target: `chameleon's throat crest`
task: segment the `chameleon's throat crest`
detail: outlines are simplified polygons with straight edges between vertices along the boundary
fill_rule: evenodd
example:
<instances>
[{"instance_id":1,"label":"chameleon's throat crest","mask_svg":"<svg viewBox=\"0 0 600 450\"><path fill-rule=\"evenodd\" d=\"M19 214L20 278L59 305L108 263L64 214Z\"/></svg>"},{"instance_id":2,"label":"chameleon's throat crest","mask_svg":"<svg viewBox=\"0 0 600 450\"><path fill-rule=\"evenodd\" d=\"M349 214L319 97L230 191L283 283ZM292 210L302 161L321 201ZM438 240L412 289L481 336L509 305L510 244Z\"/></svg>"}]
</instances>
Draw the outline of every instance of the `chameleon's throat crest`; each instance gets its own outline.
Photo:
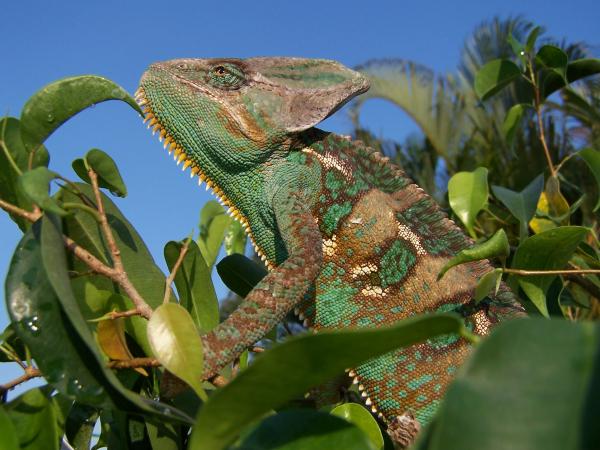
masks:
<instances>
[{"instance_id":1,"label":"chameleon's throat crest","mask_svg":"<svg viewBox=\"0 0 600 450\"><path fill-rule=\"evenodd\" d=\"M184 147L179 144L168 132L153 111L147 98L144 90L141 86L135 93L135 98L142 110L144 115L143 123L147 124L147 128L152 130L153 135L158 132L158 139L173 157L177 164L183 163L182 170L190 168L190 177L198 176L198 186L205 182L206 190L211 189L214 194L222 205L228 208L227 213L241 224L246 234L249 236L255 250L270 271L275 267L274 263L267 258L266 254L258 245L252 233L248 219L242 213L227 197L224 191L202 169L187 153Z\"/></svg>"}]
</instances>

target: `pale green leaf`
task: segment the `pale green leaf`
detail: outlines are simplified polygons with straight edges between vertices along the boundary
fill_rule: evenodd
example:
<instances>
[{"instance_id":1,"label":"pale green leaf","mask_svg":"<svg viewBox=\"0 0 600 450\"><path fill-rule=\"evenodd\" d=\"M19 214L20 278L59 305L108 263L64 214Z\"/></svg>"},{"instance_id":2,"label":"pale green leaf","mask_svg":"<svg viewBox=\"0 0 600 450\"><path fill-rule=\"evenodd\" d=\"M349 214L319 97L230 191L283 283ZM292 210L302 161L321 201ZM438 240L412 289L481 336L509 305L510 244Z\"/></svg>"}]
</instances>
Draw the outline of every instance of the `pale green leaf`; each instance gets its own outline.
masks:
<instances>
[{"instance_id":1,"label":"pale green leaf","mask_svg":"<svg viewBox=\"0 0 600 450\"><path fill-rule=\"evenodd\" d=\"M361 405L354 403L344 403L333 408L330 412L330 414L340 417L352 423L364 432L369 437L374 449L383 450L384 446L383 435L382 437L381 429L371 413Z\"/></svg>"},{"instance_id":2,"label":"pale green leaf","mask_svg":"<svg viewBox=\"0 0 600 450\"><path fill-rule=\"evenodd\" d=\"M451 208L464 224L472 237L476 237L473 227L478 213L483 209L487 202L488 196L487 168L480 167L471 172L460 172L455 174L450 180L448 184L448 195Z\"/></svg>"}]
</instances>

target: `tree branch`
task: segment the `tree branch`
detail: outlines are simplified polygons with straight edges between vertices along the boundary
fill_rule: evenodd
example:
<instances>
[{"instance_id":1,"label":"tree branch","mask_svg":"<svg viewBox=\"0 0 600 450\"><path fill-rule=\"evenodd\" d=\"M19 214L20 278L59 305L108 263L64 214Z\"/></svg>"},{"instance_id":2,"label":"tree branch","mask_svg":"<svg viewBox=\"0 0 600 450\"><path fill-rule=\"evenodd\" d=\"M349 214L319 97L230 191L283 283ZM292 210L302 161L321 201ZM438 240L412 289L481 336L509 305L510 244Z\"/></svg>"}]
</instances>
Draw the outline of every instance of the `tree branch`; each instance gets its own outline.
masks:
<instances>
[{"instance_id":1,"label":"tree branch","mask_svg":"<svg viewBox=\"0 0 600 450\"><path fill-rule=\"evenodd\" d=\"M0 384L0 396L6 392L27 381L34 378L42 376L41 372L36 367L29 366L24 369L24 374L4 384Z\"/></svg>"}]
</instances>

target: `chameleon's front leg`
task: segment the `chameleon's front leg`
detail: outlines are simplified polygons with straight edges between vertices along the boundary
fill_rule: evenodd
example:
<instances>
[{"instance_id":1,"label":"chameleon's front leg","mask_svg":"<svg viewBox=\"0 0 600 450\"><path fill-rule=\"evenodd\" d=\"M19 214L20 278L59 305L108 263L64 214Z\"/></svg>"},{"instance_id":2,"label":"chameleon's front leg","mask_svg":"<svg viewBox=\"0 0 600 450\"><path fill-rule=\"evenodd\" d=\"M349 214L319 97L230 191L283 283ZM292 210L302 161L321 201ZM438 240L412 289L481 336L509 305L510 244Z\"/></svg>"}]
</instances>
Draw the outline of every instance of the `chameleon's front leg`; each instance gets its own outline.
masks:
<instances>
[{"instance_id":1,"label":"chameleon's front leg","mask_svg":"<svg viewBox=\"0 0 600 450\"><path fill-rule=\"evenodd\" d=\"M270 272L248 295L233 313L213 330L202 337L205 366L203 377L208 378L213 376L255 342L261 338L286 316L302 298L319 273L322 261L322 244L320 232L310 212L307 200L301 194L282 189L274 196L273 205L278 228L283 239L289 256L285 261Z\"/></svg>"}]
</instances>

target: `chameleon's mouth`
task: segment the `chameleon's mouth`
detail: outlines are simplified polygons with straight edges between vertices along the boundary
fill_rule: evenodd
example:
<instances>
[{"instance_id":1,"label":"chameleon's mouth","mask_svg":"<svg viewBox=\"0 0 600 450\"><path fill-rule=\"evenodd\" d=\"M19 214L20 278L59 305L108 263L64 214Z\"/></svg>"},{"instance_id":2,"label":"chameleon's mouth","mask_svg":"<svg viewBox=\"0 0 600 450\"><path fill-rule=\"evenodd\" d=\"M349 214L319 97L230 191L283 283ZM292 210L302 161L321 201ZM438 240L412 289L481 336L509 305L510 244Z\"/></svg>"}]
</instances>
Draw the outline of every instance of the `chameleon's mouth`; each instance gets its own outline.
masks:
<instances>
[{"instance_id":1,"label":"chameleon's mouth","mask_svg":"<svg viewBox=\"0 0 600 450\"><path fill-rule=\"evenodd\" d=\"M198 176L198 186L204 182L207 190L211 189L214 194L222 205L227 208L227 213L241 224L245 232L249 237L257 253L270 271L274 266L272 262L268 260L265 254L256 243L251 231L249 221L234 205L227 197L225 193L201 168L186 152L184 148L179 144L160 122L157 116L152 109L143 87L140 86L135 93L135 97L136 101L142 110L144 116L143 123L147 124L147 128L152 130L154 136L157 132L159 141L163 142L163 146L171 155L172 153L177 165L183 162L182 171L191 168L190 177Z\"/></svg>"}]
</instances>

